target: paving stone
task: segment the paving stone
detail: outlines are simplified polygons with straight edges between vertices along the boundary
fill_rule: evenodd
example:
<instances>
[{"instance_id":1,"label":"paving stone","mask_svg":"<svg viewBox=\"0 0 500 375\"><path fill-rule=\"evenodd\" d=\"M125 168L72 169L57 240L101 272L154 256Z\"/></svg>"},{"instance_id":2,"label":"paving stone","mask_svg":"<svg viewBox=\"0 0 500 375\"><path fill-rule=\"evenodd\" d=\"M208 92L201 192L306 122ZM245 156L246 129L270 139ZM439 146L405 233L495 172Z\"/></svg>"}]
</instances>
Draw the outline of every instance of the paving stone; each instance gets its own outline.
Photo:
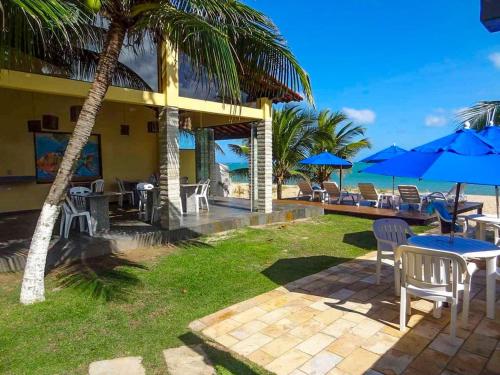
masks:
<instances>
[{"instance_id":1,"label":"paving stone","mask_svg":"<svg viewBox=\"0 0 500 375\"><path fill-rule=\"evenodd\" d=\"M362 345L363 348L372 352L379 355L383 354L393 347L398 342L398 338L381 332L380 332L375 335L370 337L371 338L366 339Z\"/></svg>"},{"instance_id":2,"label":"paving stone","mask_svg":"<svg viewBox=\"0 0 500 375\"><path fill-rule=\"evenodd\" d=\"M360 374L364 374L368 370L379 360L379 356L359 347L350 355L338 364L337 367L341 370L353 375Z\"/></svg>"},{"instance_id":3,"label":"paving stone","mask_svg":"<svg viewBox=\"0 0 500 375\"><path fill-rule=\"evenodd\" d=\"M270 324L274 323L280 320L290 314L290 310L284 307L282 307L271 311L259 317L258 320L259 320L265 323Z\"/></svg>"},{"instance_id":4,"label":"paving stone","mask_svg":"<svg viewBox=\"0 0 500 375\"><path fill-rule=\"evenodd\" d=\"M353 334L366 338L370 337L374 335L385 326L381 323L374 320L368 319L366 319L354 327L351 330Z\"/></svg>"},{"instance_id":5,"label":"paving stone","mask_svg":"<svg viewBox=\"0 0 500 375\"><path fill-rule=\"evenodd\" d=\"M497 348L493 353L486 366L486 370L491 374L500 374L500 348Z\"/></svg>"},{"instance_id":6,"label":"paving stone","mask_svg":"<svg viewBox=\"0 0 500 375\"><path fill-rule=\"evenodd\" d=\"M379 371L385 374L402 374L409 365L413 358L413 356L407 353L399 351L400 350L391 349L379 358L381 359L373 366L375 370Z\"/></svg>"},{"instance_id":7,"label":"paving stone","mask_svg":"<svg viewBox=\"0 0 500 375\"><path fill-rule=\"evenodd\" d=\"M489 357L495 349L498 341L494 338L475 333L474 332L465 342L462 348L469 352L474 353L480 355L484 357ZM500 368L500 362L499 365Z\"/></svg>"},{"instance_id":8,"label":"paving stone","mask_svg":"<svg viewBox=\"0 0 500 375\"><path fill-rule=\"evenodd\" d=\"M230 348L239 354L244 356L249 355L266 344L273 340L272 338L261 333L255 333L255 334L237 343Z\"/></svg>"},{"instance_id":9,"label":"paving stone","mask_svg":"<svg viewBox=\"0 0 500 375\"><path fill-rule=\"evenodd\" d=\"M424 319L418 323L411 331L414 334L424 337L428 339L432 339L437 336L437 334L441 331L442 327L440 324L434 321Z\"/></svg>"},{"instance_id":10,"label":"paving stone","mask_svg":"<svg viewBox=\"0 0 500 375\"><path fill-rule=\"evenodd\" d=\"M266 335L271 337L276 338L288 332L297 326L298 325L291 320L287 318L284 318L275 323L271 324L264 328L261 332Z\"/></svg>"},{"instance_id":11,"label":"paving stone","mask_svg":"<svg viewBox=\"0 0 500 375\"><path fill-rule=\"evenodd\" d=\"M396 344L393 348L402 352L407 353L413 356L415 356L423 350L428 344L430 340L424 337L415 334L411 331L406 335L401 338Z\"/></svg>"},{"instance_id":12,"label":"paving stone","mask_svg":"<svg viewBox=\"0 0 500 375\"><path fill-rule=\"evenodd\" d=\"M289 350L297 345L303 341L299 337L293 336L289 334L284 335L279 337L268 343L261 348L261 350L276 358L280 356Z\"/></svg>"},{"instance_id":13,"label":"paving stone","mask_svg":"<svg viewBox=\"0 0 500 375\"><path fill-rule=\"evenodd\" d=\"M259 349L254 352L248 356L248 359L253 362L263 367L265 366L274 360L276 358L263 351Z\"/></svg>"},{"instance_id":14,"label":"paving stone","mask_svg":"<svg viewBox=\"0 0 500 375\"><path fill-rule=\"evenodd\" d=\"M231 331L235 329L241 325L241 323L233 320L232 319L228 319L226 320L225 320L208 327L202 331L203 334L211 338L215 338L222 335L226 334Z\"/></svg>"},{"instance_id":15,"label":"paving stone","mask_svg":"<svg viewBox=\"0 0 500 375\"><path fill-rule=\"evenodd\" d=\"M318 353L324 349L336 339L334 337L327 335L323 333L317 333L297 346L297 350L298 349L310 355L314 355Z\"/></svg>"},{"instance_id":16,"label":"paving stone","mask_svg":"<svg viewBox=\"0 0 500 375\"><path fill-rule=\"evenodd\" d=\"M268 313L269 312L259 307L252 307L250 309L233 316L232 319L238 322L242 323L246 323L256 319L257 318Z\"/></svg>"},{"instance_id":17,"label":"paving stone","mask_svg":"<svg viewBox=\"0 0 500 375\"><path fill-rule=\"evenodd\" d=\"M498 340L500 340L500 322L497 322L493 320L491 320L487 318L483 318L483 319L479 324L475 330L475 333L481 334L487 336L492 337Z\"/></svg>"},{"instance_id":18,"label":"paving stone","mask_svg":"<svg viewBox=\"0 0 500 375\"><path fill-rule=\"evenodd\" d=\"M297 349L293 349L284 355L276 359L264 367L268 370L278 375L290 374L293 371L301 366L311 358L311 356Z\"/></svg>"},{"instance_id":19,"label":"paving stone","mask_svg":"<svg viewBox=\"0 0 500 375\"><path fill-rule=\"evenodd\" d=\"M240 341L236 338L227 334L225 334L218 337L213 339L220 344L224 346L229 348L235 344Z\"/></svg>"},{"instance_id":20,"label":"paving stone","mask_svg":"<svg viewBox=\"0 0 500 375\"><path fill-rule=\"evenodd\" d=\"M329 352L323 351L314 356L301 367L300 366L300 370L309 375L322 375L326 374L338 364L343 358L339 356Z\"/></svg>"},{"instance_id":21,"label":"paving stone","mask_svg":"<svg viewBox=\"0 0 500 375\"><path fill-rule=\"evenodd\" d=\"M360 323L367 318L365 315L357 312L352 311L345 314L344 314L342 318L349 321L356 323Z\"/></svg>"},{"instance_id":22,"label":"paving stone","mask_svg":"<svg viewBox=\"0 0 500 375\"><path fill-rule=\"evenodd\" d=\"M328 325L332 323L343 315L342 311L333 308L328 310L327 310L320 313L315 316L314 315L314 319L319 321L326 325Z\"/></svg>"},{"instance_id":23,"label":"paving stone","mask_svg":"<svg viewBox=\"0 0 500 375\"><path fill-rule=\"evenodd\" d=\"M327 350L335 354L345 357L349 356L353 351L360 347L363 340L361 337L347 333L341 336L328 346L326 349Z\"/></svg>"},{"instance_id":24,"label":"paving stone","mask_svg":"<svg viewBox=\"0 0 500 375\"><path fill-rule=\"evenodd\" d=\"M355 291L348 289L341 289L329 295L330 298L340 300L338 301L344 300L350 297L356 293Z\"/></svg>"},{"instance_id":25,"label":"paving stone","mask_svg":"<svg viewBox=\"0 0 500 375\"><path fill-rule=\"evenodd\" d=\"M215 375L216 372L206 354L200 345L194 346L185 346L164 350L163 353L169 375L183 375L187 374L200 375Z\"/></svg>"},{"instance_id":26,"label":"paving stone","mask_svg":"<svg viewBox=\"0 0 500 375\"><path fill-rule=\"evenodd\" d=\"M254 320L244 324L232 331L229 334L239 340L243 340L255 333L258 332L264 328L268 325L260 321Z\"/></svg>"},{"instance_id":27,"label":"paving stone","mask_svg":"<svg viewBox=\"0 0 500 375\"><path fill-rule=\"evenodd\" d=\"M324 329L323 328L322 332L335 337L339 337L350 331L356 324L356 323L346 320L341 318L337 320L330 325Z\"/></svg>"},{"instance_id":28,"label":"paving stone","mask_svg":"<svg viewBox=\"0 0 500 375\"><path fill-rule=\"evenodd\" d=\"M307 322L291 330L289 333L302 339L306 339L312 336L325 328L326 328L325 324L313 319L312 319Z\"/></svg>"},{"instance_id":29,"label":"paving stone","mask_svg":"<svg viewBox=\"0 0 500 375\"><path fill-rule=\"evenodd\" d=\"M419 371L427 375L437 375L441 373L445 368L449 361L450 361L451 357L446 354L434 350L427 347L415 360L410 364L410 367Z\"/></svg>"},{"instance_id":30,"label":"paving stone","mask_svg":"<svg viewBox=\"0 0 500 375\"><path fill-rule=\"evenodd\" d=\"M460 350L455 357L453 357L447 367L449 370L462 375L476 375L480 374L484 366L486 365L487 359L476 354L471 353L464 350Z\"/></svg>"},{"instance_id":31,"label":"paving stone","mask_svg":"<svg viewBox=\"0 0 500 375\"><path fill-rule=\"evenodd\" d=\"M450 335L441 333L437 337L437 338L433 340L429 346L430 348L435 350L446 354L452 356L458 351L459 347L463 344L464 340L458 337L453 340L451 339Z\"/></svg>"},{"instance_id":32,"label":"paving stone","mask_svg":"<svg viewBox=\"0 0 500 375\"><path fill-rule=\"evenodd\" d=\"M123 357L114 359L98 361L94 362L89 365L89 375L145 375L145 370L142 364L142 357Z\"/></svg>"}]
</instances>

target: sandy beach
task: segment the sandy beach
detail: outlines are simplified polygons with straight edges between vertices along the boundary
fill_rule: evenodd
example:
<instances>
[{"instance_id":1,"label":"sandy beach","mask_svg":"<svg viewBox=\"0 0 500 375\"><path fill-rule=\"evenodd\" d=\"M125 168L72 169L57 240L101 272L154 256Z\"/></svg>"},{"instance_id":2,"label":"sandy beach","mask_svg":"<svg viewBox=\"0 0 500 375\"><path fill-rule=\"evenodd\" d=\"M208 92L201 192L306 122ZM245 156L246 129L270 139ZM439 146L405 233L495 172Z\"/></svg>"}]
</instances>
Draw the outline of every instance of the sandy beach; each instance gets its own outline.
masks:
<instances>
[{"instance_id":1,"label":"sandy beach","mask_svg":"<svg viewBox=\"0 0 500 375\"><path fill-rule=\"evenodd\" d=\"M483 202L484 205L483 209L483 213L492 215L496 214L496 200L494 196L480 195L471 195L467 194L467 200L473 202ZM232 183L230 191L230 196L234 197L243 198L248 198L248 183ZM285 185L283 188L283 198L290 198L298 196L298 187L295 185ZM276 185L273 185L273 194L275 200L276 198ZM347 190L355 192L357 190L353 188Z\"/></svg>"}]
</instances>

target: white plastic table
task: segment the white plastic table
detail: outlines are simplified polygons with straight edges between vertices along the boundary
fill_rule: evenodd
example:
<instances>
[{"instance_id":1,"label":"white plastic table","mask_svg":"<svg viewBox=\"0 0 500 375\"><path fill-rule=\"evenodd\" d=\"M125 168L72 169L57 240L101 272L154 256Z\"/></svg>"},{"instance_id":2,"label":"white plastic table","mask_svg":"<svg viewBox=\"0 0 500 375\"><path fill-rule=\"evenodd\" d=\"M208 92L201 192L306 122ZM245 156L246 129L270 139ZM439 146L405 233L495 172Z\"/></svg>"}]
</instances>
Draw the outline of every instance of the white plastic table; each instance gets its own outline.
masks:
<instances>
[{"instance_id":1,"label":"white plastic table","mask_svg":"<svg viewBox=\"0 0 500 375\"><path fill-rule=\"evenodd\" d=\"M476 232L476 238L481 240L485 240L486 227L489 225L500 225L500 218L495 217L497 216L478 214L474 214L470 215L460 215L470 221L474 221L477 223L478 229Z\"/></svg>"},{"instance_id":2,"label":"white plastic table","mask_svg":"<svg viewBox=\"0 0 500 375\"><path fill-rule=\"evenodd\" d=\"M487 308L486 314L488 318L495 319L495 304L496 286L497 264L497 258L500 254L500 248L489 242L458 237L451 240L449 236L435 235L412 236L407 240L410 245L451 252L461 255L466 258L478 258L485 259L486 263L486 296Z\"/></svg>"}]
</instances>

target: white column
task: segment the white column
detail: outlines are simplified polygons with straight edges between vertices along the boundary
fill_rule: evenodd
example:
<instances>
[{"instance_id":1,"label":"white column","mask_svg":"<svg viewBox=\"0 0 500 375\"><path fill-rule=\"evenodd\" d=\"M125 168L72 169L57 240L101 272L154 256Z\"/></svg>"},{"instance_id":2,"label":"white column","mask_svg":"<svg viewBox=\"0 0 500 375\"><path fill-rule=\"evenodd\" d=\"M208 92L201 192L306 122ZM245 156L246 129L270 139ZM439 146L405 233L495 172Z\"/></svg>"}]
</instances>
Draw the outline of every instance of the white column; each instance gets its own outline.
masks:
<instances>
[{"instance_id":1,"label":"white column","mask_svg":"<svg viewBox=\"0 0 500 375\"><path fill-rule=\"evenodd\" d=\"M181 209L180 190L179 148L179 117L178 108L172 107L165 107L160 114L159 129L159 158L160 180L160 218L161 226L166 229L174 229L180 227L180 219L182 215Z\"/></svg>"},{"instance_id":2,"label":"white column","mask_svg":"<svg viewBox=\"0 0 500 375\"><path fill-rule=\"evenodd\" d=\"M272 212L272 120L266 120L258 123L256 127L257 135L257 185L258 192L257 207L259 212L269 213Z\"/></svg>"}]
</instances>

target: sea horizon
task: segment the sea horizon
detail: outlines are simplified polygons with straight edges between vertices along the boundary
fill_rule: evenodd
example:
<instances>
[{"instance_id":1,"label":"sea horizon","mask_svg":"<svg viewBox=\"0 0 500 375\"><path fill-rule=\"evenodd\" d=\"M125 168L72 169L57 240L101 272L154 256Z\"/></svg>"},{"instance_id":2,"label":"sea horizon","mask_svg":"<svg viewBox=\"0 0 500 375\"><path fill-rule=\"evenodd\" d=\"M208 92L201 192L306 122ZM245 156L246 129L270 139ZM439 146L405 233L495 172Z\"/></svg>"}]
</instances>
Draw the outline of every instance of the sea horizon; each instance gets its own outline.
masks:
<instances>
[{"instance_id":1,"label":"sea horizon","mask_svg":"<svg viewBox=\"0 0 500 375\"><path fill-rule=\"evenodd\" d=\"M372 174L360 172L371 164L359 162L355 162L352 169L343 171L343 189L348 190L353 188L357 188L358 183L366 182L367 183L373 183L376 188L382 190L391 190L393 182L392 177ZM418 187L419 191L423 193L440 192L448 192L455 183L442 181L430 181L411 178L395 177L395 190L398 185L414 185ZM495 186L478 185L467 184L465 190L465 194L474 195L480 195L495 196ZM231 162L229 163L221 163L228 166L230 171L239 169L248 168L248 162ZM248 179L243 176L232 176L231 180L236 183L241 182L248 182ZM338 172L333 172L331 180L339 183L339 177ZM285 183L291 185L295 184L298 179L290 179Z\"/></svg>"}]
</instances>

